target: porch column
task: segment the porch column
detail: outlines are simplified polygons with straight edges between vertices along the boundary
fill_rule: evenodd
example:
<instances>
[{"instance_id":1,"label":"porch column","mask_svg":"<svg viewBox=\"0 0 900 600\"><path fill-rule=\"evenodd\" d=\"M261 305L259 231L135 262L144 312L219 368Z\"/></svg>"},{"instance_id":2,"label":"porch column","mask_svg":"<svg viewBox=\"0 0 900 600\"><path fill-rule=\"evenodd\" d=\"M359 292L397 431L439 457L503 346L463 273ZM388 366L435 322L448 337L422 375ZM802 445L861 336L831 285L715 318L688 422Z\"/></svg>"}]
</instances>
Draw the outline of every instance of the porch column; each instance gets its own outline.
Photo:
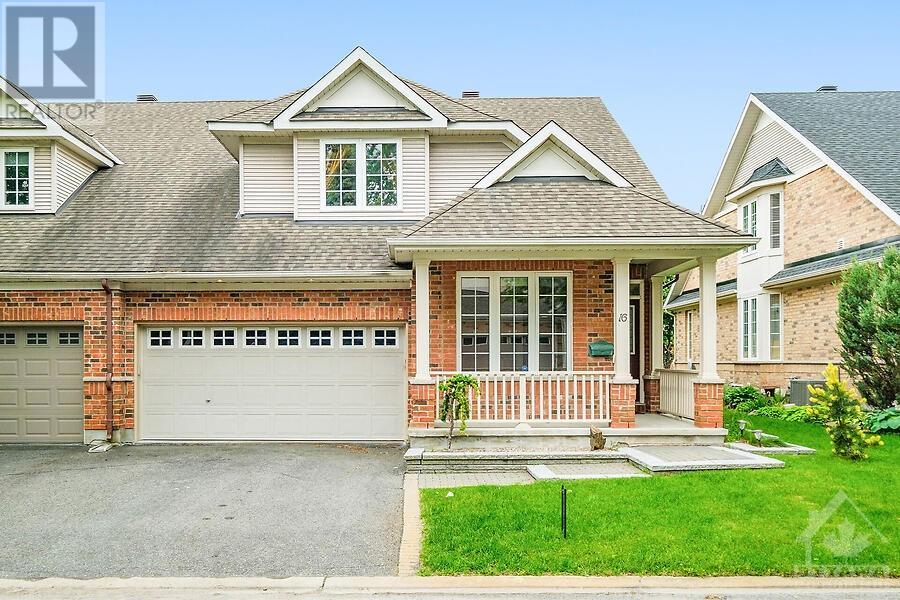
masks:
<instances>
[{"instance_id":1,"label":"porch column","mask_svg":"<svg viewBox=\"0 0 900 600\"><path fill-rule=\"evenodd\" d=\"M629 292L630 282L630 258L614 258L613 263L614 303L613 317L614 339L614 376L609 386L610 400L610 426L616 428L630 428L635 426L635 407L637 392L637 381L633 379L630 367L630 296Z\"/></svg>"},{"instance_id":2,"label":"porch column","mask_svg":"<svg viewBox=\"0 0 900 600\"><path fill-rule=\"evenodd\" d=\"M723 426L723 399L724 385L717 372L717 351L716 347L717 329L716 262L715 258L701 258L700 263L700 318L701 340L700 373L694 384L694 422L697 427L714 428Z\"/></svg>"},{"instance_id":3,"label":"porch column","mask_svg":"<svg viewBox=\"0 0 900 600\"><path fill-rule=\"evenodd\" d=\"M630 277L630 259L624 258L617 258L613 260L614 272L614 309L613 313L614 323L614 381L620 383L634 383L630 367L630 297L629 293Z\"/></svg>"},{"instance_id":4,"label":"porch column","mask_svg":"<svg viewBox=\"0 0 900 600\"><path fill-rule=\"evenodd\" d=\"M650 301L651 319L650 346L651 350L651 372L644 380L644 395L651 413L659 412L660 408L661 393L659 377L659 371L664 368L663 345L663 304L662 293L664 276L652 276L650 282L651 303Z\"/></svg>"},{"instance_id":5,"label":"porch column","mask_svg":"<svg viewBox=\"0 0 900 600\"><path fill-rule=\"evenodd\" d=\"M415 283L415 296L416 312L415 316L416 326L416 368L415 383L430 383L430 306L429 269L430 261L425 259L418 259L414 261Z\"/></svg>"}]
</instances>

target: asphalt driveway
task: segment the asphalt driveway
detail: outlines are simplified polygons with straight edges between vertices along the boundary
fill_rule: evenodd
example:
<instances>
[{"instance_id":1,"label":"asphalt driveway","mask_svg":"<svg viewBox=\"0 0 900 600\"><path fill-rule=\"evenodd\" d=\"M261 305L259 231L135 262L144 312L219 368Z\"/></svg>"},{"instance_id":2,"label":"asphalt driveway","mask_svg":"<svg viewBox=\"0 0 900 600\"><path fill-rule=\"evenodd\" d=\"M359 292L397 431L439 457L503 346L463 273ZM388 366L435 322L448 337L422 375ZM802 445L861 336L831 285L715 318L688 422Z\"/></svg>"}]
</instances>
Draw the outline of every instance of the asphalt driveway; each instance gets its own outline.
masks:
<instances>
[{"instance_id":1,"label":"asphalt driveway","mask_svg":"<svg viewBox=\"0 0 900 600\"><path fill-rule=\"evenodd\" d=\"M402 450L398 447L331 446L296 444L217 444L120 447L106 453L88 454L84 447L0 447L0 578L174 576L215 576L396 575L402 520Z\"/></svg>"}]
</instances>

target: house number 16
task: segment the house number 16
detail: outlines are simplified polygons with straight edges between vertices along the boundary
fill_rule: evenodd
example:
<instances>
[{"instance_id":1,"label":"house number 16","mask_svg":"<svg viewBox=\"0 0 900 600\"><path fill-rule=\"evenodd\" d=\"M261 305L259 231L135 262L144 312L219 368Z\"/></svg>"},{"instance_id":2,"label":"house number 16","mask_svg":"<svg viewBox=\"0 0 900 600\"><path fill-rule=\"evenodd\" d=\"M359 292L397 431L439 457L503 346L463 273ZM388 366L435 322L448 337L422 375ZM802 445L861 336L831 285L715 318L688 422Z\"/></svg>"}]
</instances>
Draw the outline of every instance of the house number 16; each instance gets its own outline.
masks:
<instances>
[{"instance_id":1,"label":"house number 16","mask_svg":"<svg viewBox=\"0 0 900 600\"><path fill-rule=\"evenodd\" d=\"M628 314L626 313L620 313L618 320L620 322L627 322L628 320Z\"/></svg>"}]
</instances>

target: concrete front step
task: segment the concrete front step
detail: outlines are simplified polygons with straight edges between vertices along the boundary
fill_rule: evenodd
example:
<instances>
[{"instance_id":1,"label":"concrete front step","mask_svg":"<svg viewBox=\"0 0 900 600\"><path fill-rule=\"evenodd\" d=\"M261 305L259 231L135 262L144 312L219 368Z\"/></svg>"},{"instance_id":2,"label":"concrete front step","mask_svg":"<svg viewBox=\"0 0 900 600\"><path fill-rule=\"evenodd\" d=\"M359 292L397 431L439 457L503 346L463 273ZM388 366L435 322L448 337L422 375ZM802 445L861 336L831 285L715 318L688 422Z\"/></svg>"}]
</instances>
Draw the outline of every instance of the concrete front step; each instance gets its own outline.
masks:
<instances>
[{"instance_id":1,"label":"concrete front step","mask_svg":"<svg viewBox=\"0 0 900 600\"><path fill-rule=\"evenodd\" d=\"M469 427L464 435L455 434L452 441L452 449L459 450L508 451L525 450L590 451L590 427ZM411 448L419 448L429 450L445 450L447 443L447 429L436 428L432 429L409 429L409 443Z\"/></svg>"},{"instance_id":2,"label":"concrete front step","mask_svg":"<svg viewBox=\"0 0 900 600\"><path fill-rule=\"evenodd\" d=\"M411 448L405 453L406 468L407 472L442 472L509 471L523 470L529 465L621 463L628 462L627 457L618 452L605 450L595 451L470 451L463 450L447 451L432 451L421 448Z\"/></svg>"},{"instance_id":3,"label":"concrete front step","mask_svg":"<svg viewBox=\"0 0 900 600\"><path fill-rule=\"evenodd\" d=\"M691 426L674 428L670 427L663 428L643 427L625 429L621 428L601 428L600 430L606 441L605 448L614 448L618 446L659 446L663 445L676 446L716 446L724 444L728 429L720 428L699 428Z\"/></svg>"}]
</instances>

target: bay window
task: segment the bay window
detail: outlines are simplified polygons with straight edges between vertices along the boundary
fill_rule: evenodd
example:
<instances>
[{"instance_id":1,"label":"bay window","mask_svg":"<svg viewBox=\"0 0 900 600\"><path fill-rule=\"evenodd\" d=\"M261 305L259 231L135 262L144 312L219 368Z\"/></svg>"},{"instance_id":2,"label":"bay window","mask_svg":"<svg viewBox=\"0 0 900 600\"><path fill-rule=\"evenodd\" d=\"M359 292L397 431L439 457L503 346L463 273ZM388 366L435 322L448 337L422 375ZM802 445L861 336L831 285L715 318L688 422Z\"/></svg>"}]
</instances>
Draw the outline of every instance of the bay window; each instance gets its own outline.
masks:
<instances>
[{"instance_id":1,"label":"bay window","mask_svg":"<svg viewBox=\"0 0 900 600\"><path fill-rule=\"evenodd\" d=\"M459 275L458 311L459 321L459 368L463 371L492 371L515 372L542 371L564 371L570 369L571 309L571 280L569 274L512 273L475 273Z\"/></svg>"},{"instance_id":2,"label":"bay window","mask_svg":"<svg viewBox=\"0 0 900 600\"><path fill-rule=\"evenodd\" d=\"M31 149L6 149L2 151L3 157L3 197L2 208L9 209L29 209L33 206L31 192L33 155Z\"/></svg>"},{"instance_id":3,"label":"bay window","mask_svg":"<svg viewBox=\"0 0 900 600\"><path fill-rule=\"evenodd\" d=\"M323 147L324 171L324 207L354 207L358 208L397 207L399 203L398 141L374 141L346 140L348 141L324 142Z\"/></svg>"}]
</instances>

